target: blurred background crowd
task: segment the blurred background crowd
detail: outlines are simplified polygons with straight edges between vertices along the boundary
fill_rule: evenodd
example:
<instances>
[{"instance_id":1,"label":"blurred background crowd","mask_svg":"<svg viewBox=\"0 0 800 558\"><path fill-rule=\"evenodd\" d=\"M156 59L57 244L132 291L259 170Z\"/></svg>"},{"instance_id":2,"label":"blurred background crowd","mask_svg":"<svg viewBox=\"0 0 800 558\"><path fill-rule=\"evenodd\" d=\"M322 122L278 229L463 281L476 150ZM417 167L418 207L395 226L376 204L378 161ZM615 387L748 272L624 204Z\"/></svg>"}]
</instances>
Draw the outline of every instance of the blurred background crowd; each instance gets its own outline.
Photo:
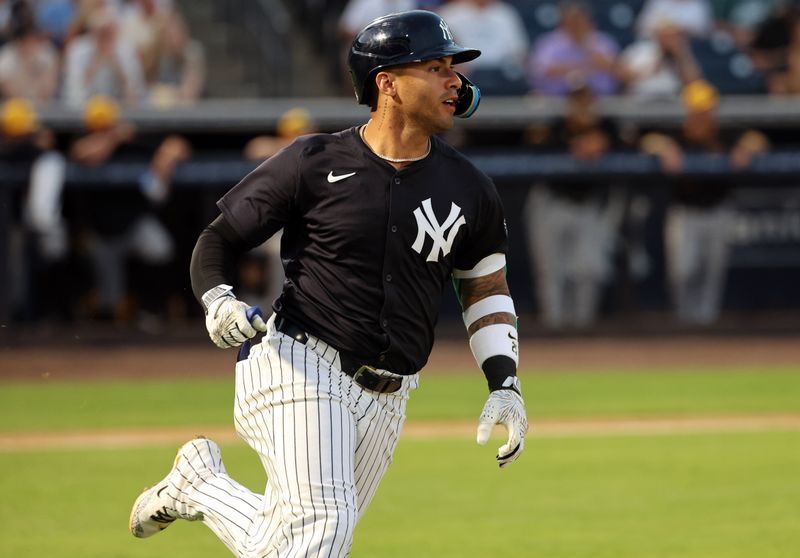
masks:
<instances>
[{"instance_id":1,"label":"blurred background crowd","mask_svg":"<svg viewBox=\"0 0 800 558\"><path fill-rule=\"evenodd\" d=\"M756 318L787 319L800 315L800 181L797 144L800 121L800 3L794 0L284 0L0 0L0 321L7 326L37 328L66 323L108 324L158 333L199 318L188 284L188 261L197 234L217 214L213 202L251 168L302 133L338 130L347 119L339 107L355 105L344 59L353 36L374 17L401 10L428 9L441 13L459 43L482 50L482 56L460 69L482 89L484 108L446 136L495 179L506 206L511 237L509 281L521 314L550 332L591 332L610 325L696 328L756 322ZM237 293L267 307L282 283L278 238L242 260ZM674 107L673 119L648 119L650 107ZM753 117L722 111L731 100L753 111ZM492 108L512 111L502 124L492 120ZM278 115L262 125L258 115L265 106ZM453 301L445 299L446 316L458 316ZM366 110L356 113L349 126L366 120ZM759 107L780 107L759 119ZM319 99L339 101L323 111Z\"/></svg>"}]
</instances>

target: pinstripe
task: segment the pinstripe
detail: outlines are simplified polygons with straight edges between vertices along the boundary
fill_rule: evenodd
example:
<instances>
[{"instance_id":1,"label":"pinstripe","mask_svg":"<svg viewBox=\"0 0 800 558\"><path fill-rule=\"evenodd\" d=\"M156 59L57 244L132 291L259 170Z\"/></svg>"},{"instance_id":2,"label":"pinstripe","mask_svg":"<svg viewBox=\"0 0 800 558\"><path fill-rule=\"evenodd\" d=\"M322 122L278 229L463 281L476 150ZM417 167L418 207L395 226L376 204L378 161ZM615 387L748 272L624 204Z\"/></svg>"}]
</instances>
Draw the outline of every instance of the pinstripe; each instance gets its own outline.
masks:
<instances>
[{"instance_id":1,"label":"pinstripe","mask_svg":"<svg viewBox=\"0 0 800 558\"><path fill-rule=\"evenodd\" d=\"M370 460L370 464L369 468L365 468L362 472L367 474L363 481L358 483L362 488L359 492L363 508L371 501L374 495L377 490L378 484L387 469L390 462L389 452L393 450L395 445L394 438L387 429L382 436L381 443L376 446L377 450L374 459Z\"/></svg>"},{"instance_id":2,"label":"pinstripe","mask_svg":"<svg viewBox=\"0 0 800 558\"><path fill-rule=\"evenodd\" d=\"M232 498L241 502L246 506L250 508L250 512L240 510L236 507L230 505L230 499L218 500L249 521L257 507L240 495L235 493L241 487L227 476L219 475L205 481L202 485L214 488L223 492ZM204 464L205 468L211 470L224 470L221 459L219 463L214 463L213 458L213 454L209 451L212 460L210 464L204 462L202 454L194 447L200 462ZM212 481L218 481L229 485L233 491L226 490L220 486L216 486ZM194 471L201 479L203 474L194 467L190 460L188 464ZM218 499L210 494L204 493L213 498ZM210 444L206 443L210 449Z\"/></svg>"},{"instance_id":3,"label":"pinstripe","mask_svg":"<svg viewBox=\"0 0 800 558\"><path fill-rule=\"evenodd\" d=\"M330 428L330 434L329 438L331 442L330 445L331 449L330 454L330 458L331 472L334 478L343 478L343 472L344 468L341 469L342 473L337 477L335 467L336 460L334 451L336 446L333 435L333 427L334 423L333 418L334 405L329 405L329 412L330 420L328 425ZM334 522L334 534L328 554L328 558L332 557L335 544L339 534L339 522ZM343 431L341 427L341 406L337 406L340 416L340 427L338 431L341 435ZM336 485L334 482L332 493L334 503L336 500ZM337 392L338 397L341 398L341 379L340 377ZM331 378L328 374L328 381L331 387L331 392L333 392ZM327 347L324 353L327 354Z\"/></svg>"},{"instance_id":4,"label":"pinstripe","mask_svg":"<svg viewBox=\"0 0 800 558\"><path fill-rule=\"evenodd\" d=\"M386 449L386 441L387 437L384 423L389 420L386 416L382 416L381 421L381 426L377 428L370 428L369 433L370 442L362 455L362 459L356 466L356 482L359 489L359 500L364 503L360 507L365 508L372 496L368 474L371 471L382 476L385 469L385 465L382 461L383 457L381 449Z\"/></svg>"},{"instance_id":5,"label":"pinstripe","mask_svg":"<svg viewBox=\"0 0 800 558\"><path fill-rule=\"evenodd\" d=\"M286 535L281 528L282 523L281 510L286 509L289 503L285 494L281 489L282 483L281 477L276 467L280 461L277 442L270 437L268 437L271 454L262 455L262 459L269 474L270 487L274 496L274 503L275 507L271 510L268 530L262 532L260 542L270 545L269 538L279 534L280 538L272 542L276 547L285 540ZM270 392L274 392L275 386L273 361L282 373L281 356L280 351L282 347L283 339L278 337L277 349L270 350L268 361L270 368ZM272 430L267 429L267 436L276 431L275 421L277 414L272 403L268 407L272 422Z\"/></svg>"},{"instance_id":6,"label":"pinstripe","mask_svg":"<svg viewBox=\"0 0 800 558\"><path fill-rule=\"evenodd\" d=\"M292 420L291 424L293 437L294 477L297 484L299 498L301 527L300 534L300 542L296 549L302 549L305 545L306 531L305 527L306 521L305 499L302 496L303 492L300 483L300 454L299 456L300 445L298 441L298 423L297 410L298 404L295 391L296 382L294 373L297 371L294 360L296 341L292 339L290 349L290 368L293 376L290 381L292 397L289 407L291 410ZM308 440L306 439L305 448L308 453ZM310 463L306 462L306 469L310 469ZM303 358L304 368L307 359ZM303 385L305 392L305 378L304 376ZM304 423L304 430L306 430L308 425Z\"/></svg>"},{"instance_id":7,"label":"pinstripe","mask_svg":"<svg viewBox=\"0 0 800 558\"><path fill-rule=\"evenodd\" d=\"M264 372L261 358L245 360L250 370L251 388L245 392L251 394L256 401L263 401L256 404L256 408L248 413L248 424L251 418L254 425L252 429L253 437L245 440L262 455L271 447L271 442L265 416L270 411L263 396L263 386L269 385L269 381L265 381ZM262 508L257 518L257 524L251 525L248 535L248 548L253 547L253 533L262 533L263 526L267 518L263 510L270 502L270 493L267 491L262 502ZM262 458L262 462L268 475L268 483L275 479L274 472L269 470L268 461ZM253 378L253 365L258 369L259 388L257 391ZM266 357L267 363L271 369L271 361ZM259 422L259 417L263 425L263 429ZM269 378L273 376L270 371ZM255 394L259 394L257 400ZM253 411L257 411L254 416Z\"/></svg>"},{"instance_id":8,"label":"pinstripe","mask_svg":"<svg viewBox=\"0 0 800 558\"><path fill-rule=\"evenodd\" d=\"M236 539L232 534L227 522L240 527L228 519L223 511L214 508L214 513L209 518L217 528L216 530L223 540L229 539L234 542ZM205 509L204 502L194 497L188 492L184 491L183 493L187 504L193 505L196 509ZM193 482L181 472L181 474L185 481L187 486L192 488L192 492L197 492L202 495L204 495Z\"/></svg>"},{"instance_id":9,"label":"pinstripe","mask_svg":"<svg viewBox=\"0 0 800 558\"><path fill-rule=\"evenodd\" d=\"M262 462L268 475L268 483L272 483L276 477L274 471L270 470L269 461L264 459L263 455L267 452L269 447L273 447L266 421L266 416L270 411L262 392L265 385L270 385L272 376L271 370L273 366L267 354L266 362L270 367L269 380L265 381L261 358L246 360L251 368L251 379L253 365L257 366L260 383L258 392L251 381L251 390L247 392L253 394L258 393L261 403L256 406L258 411L253 419L256 428L260 434L254 439L248 441L262 456ZM258 524L252 525L248 537L248 547L252 547L254 543L253 538L253 533L264 533L264 524L267 520L267 516L264 512L266 507L271 503L271 493L267 490L262 505L262 509L258 516ZM263 424L263 430L259 423L258 417ZM270 520L274 514L269 514Z\"/></svg>"},{"instance_id":10,"label":"pinstripe","mask_svg":"<svg viewBox=\"0 0 800 558\"><path fill-rule=\"evenodd\" d=\"M288 402L282 404L282 408L289 413L290 419L288 426L291 430L292 436L291 452L292 458L293 479L297 488L297 501L300 507L293 505L289 508L293 513L295 520L300 519L301 525L299 531L300 539L299 543L291 545L291 550L286 553L291 554L298 549L302 549L305 545L306 533L306 516L305 505L308 499L304 495L303 489L300 484L300 477L302 465L300 451L300 442L298 438L298 431L306 426L299 424L298 410L299 404L295 391L295 387L298 380L294 363L294 348L297 341L291 340L289 355L290 373L289 385L291 390L291 396ZM293 540L296 530L291 530Z\"/></svg>"},{"instance_id":11,"label":"pinstripe","mask_svg":"<svg viewBox=\"0 0 800 558\"><path fill-rule=\"evenodd\" d=\"M308 417L308 359L306 358L303 363L304 367L304 389L306 393L304 397L304 407L306 427L305 433L307 438L306 441L306 455L308 479L309 487L313 490L311 474L311 468L310 441L308 438L310 432ZM315 541L317 515L316 506L312 497L311 504L313 516L312 527L311 540ZM319 439L319 420L317 420L316 429L317 433L318 455L321 455L321 442ZM318 363L317 361L316 389L314 391L315 395L320 393L319 386ZM323 533L321 539L317 544L317 548L321 547L324 537L325 524L323 524ZM321 483L322 499L324 502L324 483ZM320 470L318 478L322 479L322 467L320 462ZM305 557L307 558L311 545L306 548ZM321 402L316 405L319 418L319 409Z\"/></svg>"},{"instance_id":12,"label":"pinstripe","mask_svg":"<svg viewBox=\"0 0 800 558\"><path fill-rule=\"evenodd\" d=\"M388 422L391 420L387 413L380 413L378 409L374 412L380 417L377 426L372 420L368 421L362 421L366 426L364 435L361 442L368 445L362 450L360 445L356 450L357 461L355 466L356 472L360 469L365 458L371 455L381 447L378 443L378 437L381 432L384 432ZM375 401L375 400L370 402L370 408ZM368 459L367 464L374 460Z\"/></svg>"},{"instance_id":13,"label":"pinstripe","mask_svg":"<svg viewBox=\"0 0 800 558\"><path fill-rule=\"evenodd\" d=\"M243 394L253 392L254 383L253 378L253 362L257 363L259 361L251 361L247 360L240 363L240 371L241 369L240 379L242 391L236 390L235 396L236 400L239 404L240 413L247 422L247 428L243 429L243 433L250 439L257 439L260 438L254 434L258 426L257 421L254 420L255 426L251 424L252 413L247 407L242 399ZM249 375L250 381L250 388L247 388L247 384L246 379ZM241 422L235 414L235 418L237 424L241 424ZM244 374L245 368L249 374Z\"/></svg>"},{"instance_id":14,"label":"pinstripe","mask_svg":"<svg viewBox=\"0 0 800 558\"><path fill-rule=\"evenodd\" d=\"M340 449L341 473L340 478L344 480L352 473L351 465L345 462L349 454L343 449L352 447L353 443L351 436L352 430L349 428L345 419L345 409L340 407L340 427L338 430L339 439L340 443L333 446ZM336 557L345 555L350 538L349 534L352 528L350 525L350 517L347 493L347 487L343 485L342 488L344 492L345 510L344 518L345 523L341 532L337 534L341 540L338 553L333 554L333 545L329 556ZM346 434L348 443L344 443L343 439ZM341 382L342 378L340 374L340 380L339 385L341 390ZM353 511L357 514L356 510Z\"/></svg>"},{"instance_id":15,"label":"pinstripe","mask_svg":"<svg viewBox=\"0 0 800 558\"><path fill-rule=\"evenodd\" d=\"M284 391L283 357L282 353L283 343L283 336L281 336L279 342L278 357L277 362L280 374L280 380L279 384L281 392L280 403L281 418L280 423L282 436L279 438L281 441L281 448L278 452L276 444L276 453L279 455L286 455L286 449L285 444L287 439L285 429L286 422L285 419L286 409ZM285 487L284 510L291 512L292 489L289 480L288 466L286 458L281 459L276 455L279 461L282 461L284 469L283 486ZM291 530L283 529L284 534L290 547L294 539L294 535Z\"/></svg>"},{"instance_id":16,"label":"pinstripe","mask_svg":"<svg viewBox=\"0 0 800 558\"><path fill-rule=\"evenodd\" d=\"M259 495L252 493L225 474L218 451L194 454L183 490L178 489L176 505L203 511L205 522L236 555L244 557L299 558L345 558L352 548L354 528L374 496L391 460L403 421L409 381L396 394L379 394L365 390L340 371L340 358L337 351L321 340L312 337L306 346L280 333L272 332L252 351L248 359L237 364L234 415L237 432L259 455L267 477L265 492Z\"/></svg>"}]
</instances>

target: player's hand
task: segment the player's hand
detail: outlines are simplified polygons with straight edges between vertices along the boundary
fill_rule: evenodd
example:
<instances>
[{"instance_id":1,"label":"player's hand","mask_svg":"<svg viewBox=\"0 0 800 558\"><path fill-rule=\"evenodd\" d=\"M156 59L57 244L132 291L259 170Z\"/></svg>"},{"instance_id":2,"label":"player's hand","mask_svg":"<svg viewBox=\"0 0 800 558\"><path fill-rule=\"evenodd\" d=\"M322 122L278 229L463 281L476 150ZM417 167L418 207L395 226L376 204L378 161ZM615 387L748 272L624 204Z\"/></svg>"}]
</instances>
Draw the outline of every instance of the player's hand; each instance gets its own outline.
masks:
<instances>
[{"instance_id":1,"label":"player's hand","mask_svg":"<svg viewBox=\"0 0 800 558\"><path fill-rule=\"evenodd\" d=\"M254 312L252 307L237 299L232 295L225 295L213 301L209 306L206 318L206 326L210 337L214 344L221 348L237 347L256 335L258 331L266 332L267 326L260 312Z\"/></svg>"},{"instance_id":2,"label":"player's hand","mask_svg":"<svg viewBox=\"0 0 800 558\"><path fill-rule=\"evenodd\" d=\"M520 393L512 389L502 389L491 392L481 414L477 434L477 443L484 446L489 439L494 426L500 424L504 426L508 433L508 442L499 448L496 458L501 468L505 467L516 460L524 449L524 437L528 429L528 425L524 403Z\"/></svg>"}]
</instances>

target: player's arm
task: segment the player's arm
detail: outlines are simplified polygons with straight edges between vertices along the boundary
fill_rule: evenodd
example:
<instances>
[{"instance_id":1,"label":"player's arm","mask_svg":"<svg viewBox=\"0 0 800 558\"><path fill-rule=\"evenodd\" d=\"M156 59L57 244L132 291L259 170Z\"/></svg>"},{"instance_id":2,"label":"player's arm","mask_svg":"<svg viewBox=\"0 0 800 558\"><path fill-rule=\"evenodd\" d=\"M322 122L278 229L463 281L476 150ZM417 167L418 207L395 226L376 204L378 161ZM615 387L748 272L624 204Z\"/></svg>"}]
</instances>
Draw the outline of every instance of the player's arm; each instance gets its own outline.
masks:
<instances>
[{"instance_id":1,"label":"player's arm","mask_svg":"<svg viewBox=\"0 0 800 558\"><path fill-rule=\"evenodd\" d=\"M234 347L255 336L258 331L266 331L266 325L260 313L248 312L249 306L236 298L231 285L236 258L251 247L241 238L221 214L200 235L193 251L190 267L190 273L193 292L203 307L206 314L206 326L210 337L215 344L222 348Z\"/></svg>"},{"instance_id":2,"label":"player's arm","mask_svg":"<svg viewBox=\"0 0 800 558\"><path fill-rule=\"evenodd\" d=\"M267 331L263 317L254 313L255 309L238 300L234 295L232 287L237 257L265 241L286 224L296 198L298 158L304 147L295 142L261 164L221 198L217 204L222 213L201 234L193 251L190 272L193 291L206 313L206 326L213 343L222 348L238 346L256 335L257 331Z\"/></svg>"},{"instance_id":3,"label":"player's arm","mask_svg":"<svg viewBox=\"0 0 800 558\"><path fill-rule=\"evenodd\" d=\"M505 257L501 254L495 254L483 260L472 270L453 272L457 292L462 305L464 322L470 338L470 346L476 361L486 377L490 393L480 418L477 436L478 443L482 445L487 442L495 424L502 424L508 430L508 441L498 449L497 459L500 466L504 467L516 460L524 449L524 437L527 430L527 419L519 380L516 375L519 349L516 314L505 277Z\"/></svg>"}]
</instances>

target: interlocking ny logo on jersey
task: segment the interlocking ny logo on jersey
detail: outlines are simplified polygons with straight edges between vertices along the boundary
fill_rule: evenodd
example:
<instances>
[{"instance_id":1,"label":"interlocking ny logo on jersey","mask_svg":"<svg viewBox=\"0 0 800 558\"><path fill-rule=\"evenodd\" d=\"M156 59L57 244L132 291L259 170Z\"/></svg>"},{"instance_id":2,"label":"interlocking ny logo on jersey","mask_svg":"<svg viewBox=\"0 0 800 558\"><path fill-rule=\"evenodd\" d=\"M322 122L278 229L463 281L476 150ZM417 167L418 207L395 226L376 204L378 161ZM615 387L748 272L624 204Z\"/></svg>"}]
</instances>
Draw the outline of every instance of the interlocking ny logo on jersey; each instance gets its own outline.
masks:
<instances>
[{"instance_id":1,"label":"interlocking ny logo on jersey","mask_svg":"<svg viewBox=\"0 0 800 558\"><path fill-rule=\"evenodd\" d=\"M440 251L447 257L460 227L466 223L464 215L460 215L461 207L451 202L450 212L446 220L440 225L433 211L430 198L422 202L421 208L415 209L413 213L417 221L418 233L411 248L421 255L424 246L426 235L432 237L433 245L425 261L438 261Z\"/></svg>"}]
</instances>

